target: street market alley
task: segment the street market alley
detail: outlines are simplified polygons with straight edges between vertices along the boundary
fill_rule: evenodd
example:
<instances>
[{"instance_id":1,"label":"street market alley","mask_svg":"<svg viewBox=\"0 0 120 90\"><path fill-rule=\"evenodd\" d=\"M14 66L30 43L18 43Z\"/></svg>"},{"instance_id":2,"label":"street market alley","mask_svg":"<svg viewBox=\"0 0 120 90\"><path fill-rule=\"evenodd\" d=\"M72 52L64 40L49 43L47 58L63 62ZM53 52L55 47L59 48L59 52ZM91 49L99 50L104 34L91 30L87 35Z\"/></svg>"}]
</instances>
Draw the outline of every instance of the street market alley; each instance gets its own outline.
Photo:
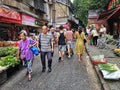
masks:
<instances>
[{"instance_id":1,"label":"street market alley","mask_svg":"<svg viewBox=\"0 0 120 90\"><path fill-rule=\"evenodd\" d=\"M78 62L77 60L77 56L75 55L70 59L68 59L65 55L65 58L63 62L58 62L58 51L56 47L55 49L55 53L53 59L52 71L53 72L49 73L47 71L44 73L41 72L41 64L39 56L35 57L34 63L33 66L33 71L32 75L33 77L31 82L28 81L25 75L26 74L26 70L24 69L18 72L14 75L5 83L1 86L0 90L102 90L100 86L99 80L98 80L96 75L94 71L90 61L86 53L83 57L84 58L83 62Z\"/></svg>"}]
</instances>

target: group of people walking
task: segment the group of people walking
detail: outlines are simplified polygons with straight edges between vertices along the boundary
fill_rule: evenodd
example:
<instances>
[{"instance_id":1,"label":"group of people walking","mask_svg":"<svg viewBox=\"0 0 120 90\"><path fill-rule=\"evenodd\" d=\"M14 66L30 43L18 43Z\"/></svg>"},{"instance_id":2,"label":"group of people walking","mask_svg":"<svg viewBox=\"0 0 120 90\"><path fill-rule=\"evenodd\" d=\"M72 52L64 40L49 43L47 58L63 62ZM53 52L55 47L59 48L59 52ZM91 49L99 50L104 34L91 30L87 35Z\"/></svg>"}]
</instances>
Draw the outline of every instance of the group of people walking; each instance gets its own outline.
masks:
<instances>
[{"instance_id":1,"label":"group of people walking","mask_svg":"<svg viewBox=\"0 0 120 90\"><path fill-rule=\"evenodd\" d=\"M25 30L22 30L20 33L20 38L21 40L19 44L18 54L17 55L18 59L21 59L22 62L25 67L26 65L27 71L26 75L28 76L28 80L31 81L32 79L32 74L31 76L32 71L32 67L34 59L34 55L30 48L34 46L38 46L37 47L40 52L40 56L42 67L42 72L45 72L46 70L46 58L47 56L48 64L48 72L51 72L52 70L52 58L54 55L54 45L57 44L58 46L58 50L59 56L58 60L59 62L64 61L65 58L64 58L66 50L67 50L68 58L71 58L72 54L73 56L73 52L74 50L74 54L77 54L78 56L78 61L81 62L82 60L82 55L85 51L85 46L84 41L86 38L84 32L82 31L82 27L78 27L78 30L74 32L71 32L73 31L69 29L67 30L66 31L62 25L59 27L59 31L60 32L56 33L54 28L52 27L48 28L47 26L43 26L42 28L42 32L39 35L37 39L28 38ZM75 37L76 41L75 48L73 49L74 43L73 45L73 40Z\"/></svg>"}]
</instances>

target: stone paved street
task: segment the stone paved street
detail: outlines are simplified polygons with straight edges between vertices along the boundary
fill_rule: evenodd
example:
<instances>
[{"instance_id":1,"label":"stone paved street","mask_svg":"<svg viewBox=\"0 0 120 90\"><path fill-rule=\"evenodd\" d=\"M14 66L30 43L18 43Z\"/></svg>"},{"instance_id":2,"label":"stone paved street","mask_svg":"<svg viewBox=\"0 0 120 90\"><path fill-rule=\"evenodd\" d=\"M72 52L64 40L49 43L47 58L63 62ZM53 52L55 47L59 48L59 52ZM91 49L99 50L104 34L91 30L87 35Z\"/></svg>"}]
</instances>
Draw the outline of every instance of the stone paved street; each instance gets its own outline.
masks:
<instances>
[{"instance_id":1,"label":"stone paved street","mask_svg":"<svg viewBox=\"0 0 120 90\"><path fill-rule=\"evenodd\" d=\"M64 62L58 62L58 58L57 49L56 47L54 58L53 56L53 62L52 71L53 72L49 73L47 71L44 73L41 72L41 66L39 57L36 57L34 63L33 68L33 72L32 77L33 75L33 80L30 82L28 82L26 76L25 77L26 70L24 69L19 72L15 75L12 76L5 84L1 86L0 90L101 90L100 87L99 81L98 80L88 58L86 58L86 53L84 56L84 62L79 63L77 60L77 56L75 55L70 59L69 60L66 56Z\"/></svg>"}]
</instances>

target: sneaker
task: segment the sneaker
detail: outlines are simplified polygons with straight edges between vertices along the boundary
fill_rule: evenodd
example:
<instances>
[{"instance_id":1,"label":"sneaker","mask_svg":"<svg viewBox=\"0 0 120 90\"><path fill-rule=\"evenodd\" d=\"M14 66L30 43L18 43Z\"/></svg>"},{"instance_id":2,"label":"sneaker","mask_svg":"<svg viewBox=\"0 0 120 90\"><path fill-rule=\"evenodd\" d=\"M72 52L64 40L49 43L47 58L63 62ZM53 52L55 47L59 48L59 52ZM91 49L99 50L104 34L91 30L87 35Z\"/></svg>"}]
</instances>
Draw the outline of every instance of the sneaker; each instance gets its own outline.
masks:
<instances>
[{"instance_id":1,"label":"sneaker","mask_svg":"<svg viewBox=\"0 0 120 90\"><path fill-rule=\"evenodd\" d=\"M64 59L61 59L61 61L64 61Z\"/></svg>"},{"instance_id":2,"label":"sneaker","mask_svg":"<svg viewBox=\"0 0 120 90\"><path fill-rule=\"evenodd\" d=\"M71 55L68 55L68 58L71 58Z\"/></svg>"},{"instance_id":3,"label":"sneaker","mask_svg":"<svg viewBox=\"0 0 120 90\"><path fill-rule=\"evenodd\" d=\"M48 72L51 72L53 70L50 68L48 68Z\"/></svg>"},{"instance_id":4,"label":"sneaker","mask_svg":"<svg viewBox=\"0 0 120 90\"><path fill-rule=\"evenodd\" d=\"M59 57L58 61L60 62L61 61L61 57Z\"/></svg>"},{"instance_id":5,"label":"sneaker","mask_svg":"<svg viewBox=\"0 0 120 90\"><path fill-rule=\"evenodd\" d=\"M44 68L43 67L42 72L45 72L47 70Z\"/></svg>"}]
</instances>

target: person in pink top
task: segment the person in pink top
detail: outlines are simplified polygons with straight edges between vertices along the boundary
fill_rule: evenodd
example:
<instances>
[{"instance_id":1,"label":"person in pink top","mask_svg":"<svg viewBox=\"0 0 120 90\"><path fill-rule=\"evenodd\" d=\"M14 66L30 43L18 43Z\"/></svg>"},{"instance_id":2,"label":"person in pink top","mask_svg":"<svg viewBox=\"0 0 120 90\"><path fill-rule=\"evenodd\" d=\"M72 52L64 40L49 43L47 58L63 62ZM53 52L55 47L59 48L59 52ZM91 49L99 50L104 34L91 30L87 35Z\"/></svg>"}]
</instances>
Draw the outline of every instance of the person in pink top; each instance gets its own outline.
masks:
<instances>
[{"instance_id":1,"label":"person in pink top","mask_svg":"<svg viewBox=\"0 0 120 90\"><path fill-rule=\"evenodd\" d=\"M73 41L72 43L73 39L73 34L72 30L68 29L66 32L66 39L68 52L68 58L70 58L73 53L72 48L73 50Z\"/></svg>"}]
</instances>

